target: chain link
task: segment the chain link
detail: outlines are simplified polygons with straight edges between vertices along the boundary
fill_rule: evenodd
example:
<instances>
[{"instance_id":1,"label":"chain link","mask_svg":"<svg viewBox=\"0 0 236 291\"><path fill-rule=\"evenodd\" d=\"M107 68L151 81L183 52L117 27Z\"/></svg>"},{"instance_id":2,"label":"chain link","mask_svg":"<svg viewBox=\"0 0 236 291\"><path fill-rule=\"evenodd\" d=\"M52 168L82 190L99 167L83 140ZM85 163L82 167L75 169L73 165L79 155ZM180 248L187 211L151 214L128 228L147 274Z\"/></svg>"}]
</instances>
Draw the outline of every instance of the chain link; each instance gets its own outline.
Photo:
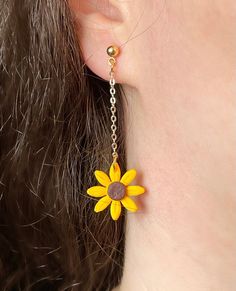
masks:
<instances>
[{"instance_id":1,"label":"chain link","mask_svg":"<svg viewBox=\"0 0 236 291\"><path fill-rule=\"evenodd\" d=\"M110 58L109 61L108 61L111 67L110 74L110 78L109 82L110 86L110 96L111 94L110 101L111 105L110 109L111 113L111 132L112 132L111 136L112 142L111 146L112 150L112 154L114 162L116 161L118 157L117 148L118 147L117 142L117 133L116 135L117 127L116 123L117 119L116 112L117 112L116 105L116 101L117 101L115 96L116 92L115 86L116 82L114 76L114 70L115 60L114 58Z\"/></svg>"}]
</instances>

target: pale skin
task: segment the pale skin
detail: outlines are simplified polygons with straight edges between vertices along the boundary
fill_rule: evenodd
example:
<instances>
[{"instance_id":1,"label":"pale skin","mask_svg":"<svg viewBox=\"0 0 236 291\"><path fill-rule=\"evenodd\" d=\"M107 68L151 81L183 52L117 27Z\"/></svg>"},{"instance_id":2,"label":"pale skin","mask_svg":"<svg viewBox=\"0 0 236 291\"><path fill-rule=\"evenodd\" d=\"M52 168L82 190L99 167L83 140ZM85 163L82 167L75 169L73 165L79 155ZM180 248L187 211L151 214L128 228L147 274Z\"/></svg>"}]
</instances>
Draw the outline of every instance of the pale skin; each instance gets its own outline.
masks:
<instances>
[{"instance_id":1,"label":"pale skin","mask_svg":"<svg viewBox=\"0 0 236 291\"><path fill-rule=\"evenodd\" d=\"M83 54L87 64L98 76L108 80L108 71L106 49L109 45L114 43L121 47L121 53L117 60L116 80L123 85L128 103L126 107L126 140L128 168L136 168L138 175L135 183L146 186L147 192L136 199L139 209L138 213L128 213L127 218L125 263L123 277L120 285L113 291L236 291L236 285L236 46L236 0L184 0L180 1L170 0L71 0L70 5L76 21Z\"/></svg>"}]
</instances>

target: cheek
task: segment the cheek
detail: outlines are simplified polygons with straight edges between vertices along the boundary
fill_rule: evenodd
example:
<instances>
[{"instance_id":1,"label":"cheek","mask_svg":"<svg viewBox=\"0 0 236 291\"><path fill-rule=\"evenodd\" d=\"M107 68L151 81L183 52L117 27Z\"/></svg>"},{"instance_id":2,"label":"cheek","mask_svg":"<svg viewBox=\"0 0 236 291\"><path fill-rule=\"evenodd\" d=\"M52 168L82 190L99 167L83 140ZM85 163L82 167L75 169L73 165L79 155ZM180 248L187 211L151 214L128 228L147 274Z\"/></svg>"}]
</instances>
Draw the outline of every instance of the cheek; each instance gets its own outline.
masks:
<instances>
[{"instance_id":1,"label":"cheek","mask_svg":"<svg viewBox=\"0 0 236 291\"><path fill-rule=\"evenodd\" d=\"M201 38L205 41L205 44L212 43L220 47L224 44L224 41L233 36L235 32L236 18L236 2L232 0L222 1L221 0L211 1L210 0L204 1L191 0L191 1L185 0L181 2L183 7L179 7L174 11L177 16L179 23L182 22L181 26L185 26L185 29L192 33L194 38L201 39Z\"/></svg>"}]
</instances>

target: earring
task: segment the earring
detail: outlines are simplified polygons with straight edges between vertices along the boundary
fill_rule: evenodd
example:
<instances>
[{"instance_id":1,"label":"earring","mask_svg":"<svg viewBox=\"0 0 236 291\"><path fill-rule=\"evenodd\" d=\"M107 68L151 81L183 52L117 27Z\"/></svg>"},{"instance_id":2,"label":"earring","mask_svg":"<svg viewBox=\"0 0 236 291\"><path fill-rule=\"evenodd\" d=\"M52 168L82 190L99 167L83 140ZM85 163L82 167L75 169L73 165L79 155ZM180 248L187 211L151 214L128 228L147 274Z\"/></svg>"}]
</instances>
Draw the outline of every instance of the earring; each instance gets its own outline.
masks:
<instances>
[{"instance_id":1,"label":"earring","mask_svg":"<svg viewBox=\"0 0 236 291\"><path fill-rule=\"evenodd\" d=\"M114 77L115 73L116 58L117 58L120 52L119 48L113 44L107 48L107 53L109 57L108 62L110 69L109 75L110 77L109 83L110 85L110 101L111 105L110 109L111 113L111 135L112 145L111 143L113 161L110 167L109 171L109 175L102 171L98 170L95 171L95 176L100 185L91 187L87 190L87 194L93 197L100 198L94 207L94 211L97 212L103 211L105 209L110 205L110 213L113 220L117 220L120 216L121 212L121 208L122 204L128 211L135 212L139 209L136 204L130 197L133 196L137 196L142 194L145 192L145 188L141 186L135 185L128 185L133 181L136 176L136 170L132 169L128 170L122 177L120 167L117 161L118 160L117 145L117 133L116 135L117 127L116 123L117 119L116 112L117 111L116 104L116 96L115 98L116 91L115 86L116 82Z\"/></svg>"}]
</instances>

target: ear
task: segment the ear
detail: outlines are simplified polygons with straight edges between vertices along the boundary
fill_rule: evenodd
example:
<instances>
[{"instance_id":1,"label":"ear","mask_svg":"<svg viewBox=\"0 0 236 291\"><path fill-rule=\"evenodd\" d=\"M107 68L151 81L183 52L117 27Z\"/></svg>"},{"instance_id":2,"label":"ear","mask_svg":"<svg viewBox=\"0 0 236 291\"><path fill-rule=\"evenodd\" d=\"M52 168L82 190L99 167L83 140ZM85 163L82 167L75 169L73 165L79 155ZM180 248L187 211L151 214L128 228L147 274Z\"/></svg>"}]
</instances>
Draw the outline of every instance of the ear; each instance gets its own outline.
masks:
<instances>
[{"instance_id":1,"label":"ear","mask_svg":"<svg viewBox=\"0 0 236 291\"><path fill-rule=\"evenodd\" d=\"M89 68L97 75L106 80L109 80L109 73L108 56L106 52L107 48L111 45L117 45L120 49L120 53L117 58L116 69L116 81L120 83L126 83L125 76L128 72L125 74L124 65L128 54L122 48L122 43L125 43L127 36L126 21L128 17L127 12L126 1L110 0L69 0L69 4L75 23L84 61Z\"/></svg>"}]
</instances>

